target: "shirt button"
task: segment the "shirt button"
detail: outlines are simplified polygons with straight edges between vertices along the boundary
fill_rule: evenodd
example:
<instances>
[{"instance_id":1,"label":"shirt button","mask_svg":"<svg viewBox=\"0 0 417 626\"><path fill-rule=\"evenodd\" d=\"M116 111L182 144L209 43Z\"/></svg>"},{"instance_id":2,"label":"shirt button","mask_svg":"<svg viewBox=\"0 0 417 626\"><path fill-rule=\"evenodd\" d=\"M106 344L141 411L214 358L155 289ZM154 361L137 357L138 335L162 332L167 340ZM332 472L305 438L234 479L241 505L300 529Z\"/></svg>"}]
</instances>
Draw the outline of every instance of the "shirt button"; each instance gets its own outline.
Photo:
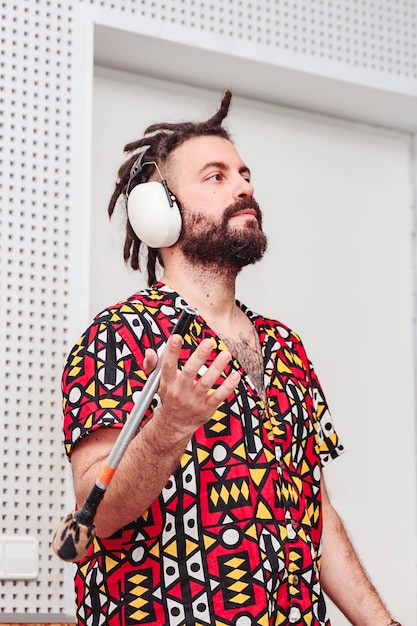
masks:
<instances>
[{"instance_id":1,"label":"shirt button","mask_svg":"<svg viewBox=\"0 0 417 626\"><path fill-rule=\"evenodd\" d=\"M298 575L294 574L292 577L292 584L294 585L298 585L299 581L299 579Z\"/></svg>"}]
</instances>

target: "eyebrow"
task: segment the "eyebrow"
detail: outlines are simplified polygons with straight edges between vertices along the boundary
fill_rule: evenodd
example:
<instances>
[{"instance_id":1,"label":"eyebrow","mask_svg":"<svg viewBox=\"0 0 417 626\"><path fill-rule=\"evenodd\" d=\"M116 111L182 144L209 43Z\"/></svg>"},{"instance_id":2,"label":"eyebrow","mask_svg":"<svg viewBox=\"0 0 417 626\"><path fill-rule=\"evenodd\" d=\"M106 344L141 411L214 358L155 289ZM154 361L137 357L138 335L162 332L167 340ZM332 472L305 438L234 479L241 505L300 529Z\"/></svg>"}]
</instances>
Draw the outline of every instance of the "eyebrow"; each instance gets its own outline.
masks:
<instances>
[{"instance_id":1,"label":"eyebrow","mask_svg":"<svg viewBox=\"0 0 417 626\"><path fill-rule=\"evenodd\" d=\"M199 170L200 175L201 174L207 169L211 167L214 167L221 170L225 171L231 168L223 162L219 161L212 161L207 163ZM249 168L245 165L242 165L239 169L239 173L243 175L244 174L248 174L250 178L251 173Z\"/></svg>"}]
</instances>

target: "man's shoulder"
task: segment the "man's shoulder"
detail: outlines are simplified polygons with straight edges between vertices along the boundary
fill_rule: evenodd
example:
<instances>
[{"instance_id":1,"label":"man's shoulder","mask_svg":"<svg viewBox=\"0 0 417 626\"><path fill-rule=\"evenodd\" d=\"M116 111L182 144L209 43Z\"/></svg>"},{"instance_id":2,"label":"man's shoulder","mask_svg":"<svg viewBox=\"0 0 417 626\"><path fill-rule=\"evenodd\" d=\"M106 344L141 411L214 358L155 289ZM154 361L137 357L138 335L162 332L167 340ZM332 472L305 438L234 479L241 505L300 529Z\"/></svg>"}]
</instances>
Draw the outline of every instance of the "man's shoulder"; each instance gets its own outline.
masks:
<instances>
[{"instance_id":1,"label":"man's shoulder","mask_svg":"<svg viewBox=\"0 0 417 626\"><path fill-rule=\"evenodd\" d=\"M94 318L93 323L98 323L106 321L116 322L121 318L134 314L138 315L143 314L149 316L155 315L162 308L167 312L175 306L174 299L174 294L170 289L166 289L162 286L152 286L154 287L145 288L134 293L128 297L119 301L114 304L107 307L98 313Z\"/></svg>"},{"instance_id":2,"label":"man's shoulder","mask_svg":"<svg viewBox=\"0 0 417 626\"><path fill-rule=\"evenodd\" d=\"M262 329L267 335L279 336L286 340L297 343L301 343L300 336L288 325L277 319L257 313L240 303L241 307L258 329Z\"/></svg>"},{"instance_id":3,"label":"man's shoulder","mask_svg":"<svg viewBox=\"0 0 417 626\"><path fill-rule=\"evenodd\" d=\"M264 327L271 328L277 333L285 338L290 338L294 341L300 342L301 340L299 335L288 325L279 320L272 318L262 316L262 322Z\"/></svg>"}]
</instances>

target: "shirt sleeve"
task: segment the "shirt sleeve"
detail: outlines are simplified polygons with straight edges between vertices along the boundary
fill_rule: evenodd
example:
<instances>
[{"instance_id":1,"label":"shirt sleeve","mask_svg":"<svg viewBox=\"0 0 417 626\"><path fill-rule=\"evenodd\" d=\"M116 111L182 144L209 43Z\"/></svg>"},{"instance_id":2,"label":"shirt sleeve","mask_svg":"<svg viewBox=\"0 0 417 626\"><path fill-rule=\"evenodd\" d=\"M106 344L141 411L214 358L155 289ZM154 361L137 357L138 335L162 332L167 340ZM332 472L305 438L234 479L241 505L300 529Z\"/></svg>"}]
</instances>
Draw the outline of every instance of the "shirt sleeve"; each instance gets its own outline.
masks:
<instances>
[{"instance_id":1,"label":"shirt sleeve","mask_svg":"<svg viewBox=\"0 0 417 626\"><path fill-rule=\"evenodd\" d=\"M314 424L316 431L316 448L322 467L326 465L333 459L341 455L344 451L344 446L340 441L333 425L332 417L327 404L322 388L312 365L310 363L310 372L312 388L314 411L315 415Z\"/></svg>"},{"instance_id":2,"label":"shirt sleeve","mask_svg":"<svg viewBox=\"0 0 417 626\"><path fill-rule=\"evenodd\" d=\"M96 321L88 329L75 345L69 354L62 378L63 409L64 421L64 437L66 454L70 456L74 447L80 439L100 428L122 428L131 411L135 392L140 390L147 378L142 368L143 356L136 348L134 356L127 343L110 321Z\"/></svg>"}]
</instances>

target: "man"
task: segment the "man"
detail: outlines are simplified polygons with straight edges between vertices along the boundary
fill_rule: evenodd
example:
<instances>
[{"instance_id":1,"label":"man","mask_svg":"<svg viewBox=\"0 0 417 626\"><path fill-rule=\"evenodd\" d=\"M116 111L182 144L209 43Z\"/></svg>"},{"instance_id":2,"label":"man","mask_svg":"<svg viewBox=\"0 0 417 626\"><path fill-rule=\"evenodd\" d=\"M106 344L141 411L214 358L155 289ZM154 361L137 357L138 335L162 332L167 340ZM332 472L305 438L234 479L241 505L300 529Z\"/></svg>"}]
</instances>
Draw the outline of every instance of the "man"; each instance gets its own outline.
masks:
<instances>
[{"instance_id":1,"label":"man","mask_svg":"<svg viewBox=\"0 0 417 626\"><path fill-rule=\"evenodd\" d=\"M249 170L240 157L222 124L230 105L231 93L226 91L218 113L203 123L160 124L149 127L141 140L125 147L132 155L123 166L108 210L111 216L119 198L126 198L136 187L163 177L180 206L182 226L178 242L148 251L149 288L102 312L71 351L63 378L66 447L71 460L77 503L81 505L100 471L150 371L156 366L158 348L164 343L186 302L199 312L184 339L171 335L163 358L160 385L143 424L126 451L96 515L97 537L90 553L79 565L75 581L78 625L119 625L148 624L233 626L299 624L315 626L329 624L322 588L355 626L383 626L394 623L364 571L327 494L321 469L343 449L334 430L319 382L298 336L284 325L254 313L235 301L235 279L242 267L260 260L266 248L260 209L254 199ZM140 254L145 247L127 220L124 258L138 270ZM162 278L156 280L156 263L162 267Z\"/></svg>"}]
</instances>

